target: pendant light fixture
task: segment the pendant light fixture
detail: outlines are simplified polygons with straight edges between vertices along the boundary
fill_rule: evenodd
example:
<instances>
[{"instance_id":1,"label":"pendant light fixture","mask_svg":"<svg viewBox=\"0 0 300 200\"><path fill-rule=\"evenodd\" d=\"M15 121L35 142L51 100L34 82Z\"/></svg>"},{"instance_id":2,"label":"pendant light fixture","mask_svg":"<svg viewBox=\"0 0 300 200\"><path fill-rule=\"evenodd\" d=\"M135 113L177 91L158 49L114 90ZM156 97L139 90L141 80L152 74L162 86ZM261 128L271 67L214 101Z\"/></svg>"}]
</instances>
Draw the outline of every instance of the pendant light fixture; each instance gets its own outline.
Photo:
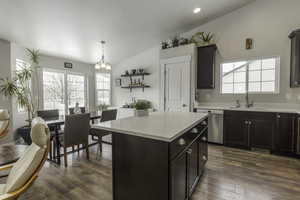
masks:
<instances>
[{"instance_id":1,"label":"pendant light fixture","mask_svg":"<svg viewBox=\"0 0 300 200\"><path fill-rule=\"evenodd\" d=\"M100 69L111 70L111 65L109 63L105 62L104 51L104 46L106 42L105 41L101 41L102 51L102 55L101 60L96 63L95 68L95 69L100 70Z\"/></svg>"}]
</instances>

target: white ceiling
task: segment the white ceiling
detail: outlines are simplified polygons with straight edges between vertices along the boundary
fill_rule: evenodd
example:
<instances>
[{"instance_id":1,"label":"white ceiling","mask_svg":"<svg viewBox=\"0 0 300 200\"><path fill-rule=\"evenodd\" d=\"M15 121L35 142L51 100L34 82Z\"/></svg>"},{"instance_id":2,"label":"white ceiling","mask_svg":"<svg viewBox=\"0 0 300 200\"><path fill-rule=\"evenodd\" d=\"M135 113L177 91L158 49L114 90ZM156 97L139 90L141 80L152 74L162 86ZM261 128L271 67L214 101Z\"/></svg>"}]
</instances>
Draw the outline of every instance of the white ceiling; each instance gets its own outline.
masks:
<instances>
[{"instance_id":1,"label":"white ceiling","mask_svg":"<svg viewBox=\"0 0 300 200\"><path fill-rule=\"evenodd\" d=\"M101 52L98 42L101 40L107 40L106 53L106 59L112 63L116 63L125 58L136 54L141 51L158 44L162 40L193 28L217 17L237 9L254 0L0 0L0 38L12 41L24 46L32 48L39 48L43 53L51 55L65 57L90 63L94 63L100 56ZM201 13L196 15L192 13L195 7L202 7Z\"/></svg>"}]
</instances>

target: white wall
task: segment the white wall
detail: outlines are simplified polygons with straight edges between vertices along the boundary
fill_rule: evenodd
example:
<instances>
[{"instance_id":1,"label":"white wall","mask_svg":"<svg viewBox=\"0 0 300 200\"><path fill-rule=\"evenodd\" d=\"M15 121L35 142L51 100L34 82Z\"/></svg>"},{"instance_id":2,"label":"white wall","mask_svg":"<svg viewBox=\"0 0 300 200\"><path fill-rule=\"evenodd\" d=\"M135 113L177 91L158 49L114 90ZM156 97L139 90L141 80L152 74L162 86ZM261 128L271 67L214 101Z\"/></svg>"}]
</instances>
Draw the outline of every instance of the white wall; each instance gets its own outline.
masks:
<instances>
[{"instance_id":1,"label":"white wall","mask_svg":"<svg viewBox=\"0 0 300 200\"><path fill-rule=\"evenodd\" d=\"M216 34L218 49L218 55L216 61L216 88L213 90L199 90L199 100L202 102L231 102L236 99L244 100L243 96L233 95L220 95L220 66L221 62L237 59L245 59L258 58L266 56L281 56L280 94L274 95L250 95L250 98L257 102L265 102L296 103L300 102L299 89L290 89L289 85L290 67L290 42L288 35L294 30L300 28L299 14L300 0L258 0L236 11L190 31L183 36L190 36L199 31L208 31ZM254 49L250 50L245 50L245 38L254 38Z\"/></svg>"},{"instance_id":2,"label":"white wall","mask_svg":"<svg viewBox=\"0 0 300 200\"><path fill-rule=\"evenodd\" d=\"M218 54L216 60L216 88L213 90L198 90L200 102L232 102L237 99L244 100L244 96L232 95L220 95L220 84L219 80L220 74L220 63L231 60L240 59L258 58L266 56L281 56L280 94L272 95L250 95L250 98L257 102L292 103L300 103L300 89L293 89L289 88L290 63L290 41L288 37L290 32L300 27L300 11L299 13L300 4L300 0L258 0L242 8L183 34L182 35L188 37L199 31L212 32L216 34L218 50ZM120 63L117 68L114 74L118 74L131 66L137 66L141 64L146 60L150 63L158 63L157 49L152 48L139 54ZM129 93L113 87L113 98L118 98L114 103L119 104L129 97ZM250 50L245 50L245 38L254 38L254 49ZM148 92L146 96L156 101L157 95L155 88L150 95ZM158 76L157 77L152 79L157 80Z\"/></svg>"},{"instance_id":3,"label":"white wall","mask_svg":"<svg viewBox=\"0 0 300 200\"><path fill-rule=\"evenodd\" d=\"M3 40L0 39L0 78L11 78L10 57L10 42ZM10 112L11 114L12 110L11 107L10 98L7 98L2 95L0 95L0 109L8 109ZM2 139L1 138L0 144L3 143L4 143L12 139L12 135L8 135L6 138Z\"/></svg>"},{"instance_id":4,"label":"white wall","mask_svg":"<svg viewBox=\"0 0 300 200\"><path fill-rule=\"evenodd\" d=\"M155 108L158 108L159 104L159 47L154 47L147 50L133 57L127 59L115 66L113 66L112 77L113 84L112 99L112 104L115 106L120 106L127 102L127 103L131 103L133 97L140 99L146 99L152 102ZM116 87L114 82L116 78L120 78L121 74L125 74L125 70L137 69L138 68L144 68L148 72L152 74L149 76L145 76L145 83L151 86L151 88L145 88L144 92L139 88L132 91L131 93L129 89L123 89L119 87ZM121 80L125 83L125 81Z\"/></svg>"}]
</instances>

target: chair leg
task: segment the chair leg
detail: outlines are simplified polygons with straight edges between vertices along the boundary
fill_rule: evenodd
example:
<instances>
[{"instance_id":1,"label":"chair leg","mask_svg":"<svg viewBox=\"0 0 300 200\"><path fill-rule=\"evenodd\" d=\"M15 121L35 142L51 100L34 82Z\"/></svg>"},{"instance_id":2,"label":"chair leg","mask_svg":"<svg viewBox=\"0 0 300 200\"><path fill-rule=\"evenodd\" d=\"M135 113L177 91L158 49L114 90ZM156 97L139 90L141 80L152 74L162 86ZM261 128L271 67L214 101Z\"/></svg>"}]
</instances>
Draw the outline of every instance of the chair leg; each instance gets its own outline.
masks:
<instances>
[{"instance_id":1,"label":"chair leg","mask_svg":"<svg viewBox=\"0 0 300 200\"><path fill-rule=\"evenodd\" d=\"M52 143L53 143L51 139L50 143L49 152L49 159L52 160Z\"/></svg>"},{"instance_id":2,"label":"chair leg","mask_svg":"<svg viewBox=\"0 0 300 200\"><path fill-rule=\"evenodd\" d=\"M102 154L102 137L99 137L99 143L100 151Z\"/></svg>"},{"instance_id":3,"label":"chair leg","mask_svg":"<svg viewBox=\"0 0 300 200\"><path fill-rule=\"evenodd\" d=\"M74 146L72 146L72 153L74 153Z\"/></svg>"},{"instance_id":4,"label":"chair leg","mask_svg":"<svg viewBox=\"0 0 300 200\"><path fill-rule=\"evenodd\" d=\"M62 147L64 148L64 159L65 167L69 166L67 164L67 148L66 147Z\"/></svg>"},{"instance_id":5,"label":"chair leg","mask_svg":"<svg viewBox=\"0 0 300 200\"><path fill-rule=\"evenodd\" d=\"M86 149L87 158L89 161L89 147L88 142L86 145L85 143Z\"/></svg>"},{"instance_id":6,"label":"chair leg","mask_svg":"<svg viewBox=\"0 0 300 200\"><path fill-rule=\"evenodd\" d=\"M78 143L77 148L78 156L80 153L80 143L79 145Z\"/></svg>"}]
</instances>

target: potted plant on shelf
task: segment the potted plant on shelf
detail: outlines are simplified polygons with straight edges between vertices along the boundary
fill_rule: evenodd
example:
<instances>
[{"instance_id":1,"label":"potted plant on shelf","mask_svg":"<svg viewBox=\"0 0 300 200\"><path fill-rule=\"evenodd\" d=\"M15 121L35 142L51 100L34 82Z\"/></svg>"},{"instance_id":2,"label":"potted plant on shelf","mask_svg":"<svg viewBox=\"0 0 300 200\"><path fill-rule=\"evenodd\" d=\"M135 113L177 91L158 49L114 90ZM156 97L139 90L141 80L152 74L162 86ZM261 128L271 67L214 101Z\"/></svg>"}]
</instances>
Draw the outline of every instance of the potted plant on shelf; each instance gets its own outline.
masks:
<instances>
[{"instance_id":1,"label":"potted plant on shelf","mask_svg":"<svg viewBox=\"0 0 300 200\"><path fill-rule=\"evenodd\" d=\"M150 102L146 100L139 100L134 104L135 112L135 116L141 117L144 116L148 116L149 114L149 109L152 107L151 102Z\"/></svg>"},{"instance_id":2,"label":"potted plant on shelf","mask_svg":"<svg viewBox=\"0 0 300 200\"><path fill-rule=\"evenodd\" d=\"M40 55L38 50L34 50L26 49L29 54L29 58L31 63L29 65L24 63L21 70L16 71L12 79L6 78L0 78L0 93L7 97L15 97L18 104L21 108L25 108L27 112L28 119L27 119L29 128L31 125L31 120L35 117L37 106L37 100L34 96L33 91L32 81L33 75L37 76L37 70L39 62ZM38 77L35 77L37 81Z\"/></svg>"}]
</instances>

